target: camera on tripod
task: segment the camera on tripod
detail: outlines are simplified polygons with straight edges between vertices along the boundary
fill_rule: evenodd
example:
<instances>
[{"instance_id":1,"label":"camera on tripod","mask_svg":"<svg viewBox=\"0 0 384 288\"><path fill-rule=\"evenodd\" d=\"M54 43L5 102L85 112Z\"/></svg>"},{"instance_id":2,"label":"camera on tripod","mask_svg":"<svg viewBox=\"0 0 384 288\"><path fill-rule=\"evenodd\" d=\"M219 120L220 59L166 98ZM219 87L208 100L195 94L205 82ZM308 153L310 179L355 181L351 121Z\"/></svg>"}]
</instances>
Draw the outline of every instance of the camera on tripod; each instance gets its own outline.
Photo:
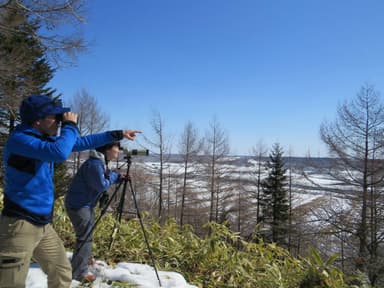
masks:
<instances>
[{"instance_id":1,"label":"camera on tripod","mask_svg":"<svg viewBox=\"0 0 384 288\"><path fill-rule=\"evenodd\" d=\"M149 154L149 150L147 149L134 149L128 150L130 149L126 148L127 147L123 148L124 153L125 157L124 158L131 156L148 156Z\"/></svg>"}]
</instances>

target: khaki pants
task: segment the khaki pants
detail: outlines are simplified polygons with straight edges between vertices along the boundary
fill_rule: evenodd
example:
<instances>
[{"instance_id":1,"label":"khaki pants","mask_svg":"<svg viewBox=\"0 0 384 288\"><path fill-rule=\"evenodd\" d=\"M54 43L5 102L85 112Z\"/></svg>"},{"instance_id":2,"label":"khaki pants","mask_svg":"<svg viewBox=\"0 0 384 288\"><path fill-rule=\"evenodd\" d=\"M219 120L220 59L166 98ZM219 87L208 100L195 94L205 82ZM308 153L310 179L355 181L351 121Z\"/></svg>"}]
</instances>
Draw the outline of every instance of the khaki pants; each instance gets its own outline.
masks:
<instances>
[{"instance_id":1,"label":"khaki pants","mask_svg":"<svg viewBox=\"0 0 384 288\"><path fill-rule=\"evenodd\" d=\"M24 220L4 216L0 216L0 287L18 287L25 287L25 282L29 267L31 258L38 262L42 269L48 275L48 287L67 288L70 286L72 278L71 271L71 266L66 256L65 249L61 240L50 224L39 226L34 225Z\"/></svg>"}]
</instances>

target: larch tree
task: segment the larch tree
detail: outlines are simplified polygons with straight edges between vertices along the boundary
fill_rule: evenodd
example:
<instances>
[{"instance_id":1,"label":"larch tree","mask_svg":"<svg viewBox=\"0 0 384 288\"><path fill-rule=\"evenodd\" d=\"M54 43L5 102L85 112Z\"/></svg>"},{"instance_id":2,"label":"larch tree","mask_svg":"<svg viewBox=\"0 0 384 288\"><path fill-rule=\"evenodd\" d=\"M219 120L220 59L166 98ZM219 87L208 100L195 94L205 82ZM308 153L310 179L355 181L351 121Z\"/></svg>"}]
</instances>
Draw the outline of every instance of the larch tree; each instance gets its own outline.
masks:
<instances>
[{"instance_id":1,"label":"larch tree","mask_svg":"<svg viewBox=\"0 0 384 288\"><path fill-rule=\"evenodd\" d=\"M181 196L180 219L180 226L182 227L184 223L185 214L186 206L186 200L187 194L190 188L188 186L188 182L191 178L192 173L190 169L194 160L194 157L198 155L201 151L203 142L199 139L197 129L193 126L192 122L188 122L185 126L182 134L180 138L179 147L179 152L183 160L183 181L181 191Z\"/></svg>"},{"instance_id":2,"label":"larch tree","mask_svg":"<svg viewBox=\"0 0 384 288\"><path fill-rule=\"evenodd\" d=\"M109 125L109 117L103 110L96 98L89 93L86 89L82 89L71 99L70 106L74 112L78 113L78 127L82 136L100 132L106 130Z\"/></svg>"},{"instance_id":3,"label":"larch tree","mask_svg":"<svg viewBox=\"0 0 384 288\"><path fill-rule=\"evenodd\" d=\"M287 245L290 252L292 252L293 242L292 238L294 233L293 216L294 218L293 211L293 188L292 190L293 182L293 176L292 171L293 173L292 153L292 149L289 149L289 153L287 161L288 177L288 205L289 209L288 214L288 241Z\"/></svg>"},{"instance_id":4,"label":"larch tree","mask_svg":"<svg viewBox=\"0 0 384 288\"><path fill-rule=\"evenodd\" d=\"M327 174L342 187L346 187L343 192L352 200L348 202L353 208L354 217L348 218L355 223L350 223L348 230L343 228L346 224L342 221L346 213L350 215L351 211L340 212L332 218L334 227L339 227L340 231L335 232L346 232L349 236L342 239L349 239L349 245L353 245L355 239L357 240L355 260L356 268L367 273L373 286L384 269L383 259L379 259L379 245L383 243L383 230L384 226L383 217L383 195L382 191L384 176L384 164L383 160L384 152L384 107L380 99L379 94L372 85L367 84L362 86L356 97L338 107L336 120L330 123L325 121L320 128L321 138L328 148L329 154L334 160Z\"/></svg>"},{"instance_id":5,"label":"larch tree","mask_svg":"<svg viewBox=\"0 0 384 288\"><path fill-rule=\"evenodd\" d=\"M161 115L161 113L157 111L153 111L153 115L150 122L151 127L154 134L151 139L144 137L146 141L153 149L158 154L159 158L159 167L156 167L158 176L158 184L155 192L157 200L158 208L157 215L160 221L164 220L163 219L163 212L164 198L163 200L164 192L165 180L166 176L165 169L168 168L166 163L168 162L170 156L171 146L169 138L165 132L165 121Z\"/></svg>"},{"instance_id":6,"label":"larch tree","mask_svg":"<svg viewBox=\"0 0 384 288\"><path fill-rule=\"evenodd\" d=\"M256 162L255 165L255 169L251 175L254 180L254 182L255 190L251 190L252 199L253 197L256 201L256 209L255 213L256 223L257 225L261 220L261 210L262 184L261 186L263 170L265 169L265 165L263 165L263 162L267 155L267 149L263 143L259 142L257 145L252 148L252 152L253 158Z\"/></svg>"},{"instance_id":7,"label":"larch tree","mask_svg":"<svg viewBox=\"0 0 384 288\"><path fill-rule=\"evenodd\" d=\"M102 109L95 97L88 93L86 89L81 89L70 101L70 106L72 110L78 114L78 126L81 137L87 135L104 131L109 127L109 117ZM81 152L76 152L78 153L73 153L74 157L74 173L76 172L80 165Z\"/></svg>"},{"instance_id":8,"label":"larch tree","mask_svg":"<svg viewBox=\"0 0 384 288\"><path fill-rule=\"evenodd\" d=\"M207 157L206 164L207 170L210 199L209 210L209 221L212 222L213 221L218 222L219 218L220 204L220 194L223 187L221 186L222 182L221 181L223 176L220 161L224 159L229 153L229 148L228 137L225 131L221 128L220 124L215 117L210 124L210 127L206 134L205 141L205 156Z\"/></svg>"}]
</instances>

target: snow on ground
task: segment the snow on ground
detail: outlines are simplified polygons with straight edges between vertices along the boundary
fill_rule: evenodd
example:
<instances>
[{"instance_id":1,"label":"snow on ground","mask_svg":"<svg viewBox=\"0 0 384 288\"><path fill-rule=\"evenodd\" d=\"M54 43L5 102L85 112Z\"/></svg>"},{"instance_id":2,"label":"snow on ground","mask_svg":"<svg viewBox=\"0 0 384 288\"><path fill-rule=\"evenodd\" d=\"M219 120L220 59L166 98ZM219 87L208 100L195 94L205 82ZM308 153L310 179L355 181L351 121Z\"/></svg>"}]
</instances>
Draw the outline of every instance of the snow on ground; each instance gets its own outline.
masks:
<instances>
[{"instance_id":1,"label":"snow on ground","mask_svg":"<svg viewBox=\"0 0 384 288\"><path fill-rule=\"evenodd\" d=\"M159 287L176 288L197 288L197 286L189 285L180 273L164 271L158 271L159 279L160 277L161 287L155 271L150 265L124 262L119 263L114 267L109 266L103 261L97 260L95 264L90 269L97 277L92 287L96 288L98 287L102 288L115 287L111 281L116 281L124 283L134 284L139 288L155 288ZM37 264L33 263L30 267L26 282L26 288L47 288L47 276L45 275ZM74 288L79 286L80 282L73 280L70 288Z\"/></svg>"}]
</instances>

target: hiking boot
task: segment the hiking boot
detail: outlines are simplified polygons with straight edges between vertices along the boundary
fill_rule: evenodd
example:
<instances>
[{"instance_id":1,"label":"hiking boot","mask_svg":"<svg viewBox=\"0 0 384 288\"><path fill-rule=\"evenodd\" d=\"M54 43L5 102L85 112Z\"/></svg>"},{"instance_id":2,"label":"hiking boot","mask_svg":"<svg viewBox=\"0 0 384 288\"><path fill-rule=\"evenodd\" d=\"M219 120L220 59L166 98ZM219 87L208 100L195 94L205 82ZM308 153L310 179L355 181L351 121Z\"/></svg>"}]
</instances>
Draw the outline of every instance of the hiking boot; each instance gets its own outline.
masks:
<instances>
[{"instance_id":1,"label":"hiking boot","mask_svg":"<svg viewBox=\"0 0 384 288\"><path fill-rule=\"evenodd\" d=\"M94 266L96 262L97 261L93 258L89 258L88 262L88 266Z\"/></svg>"}]
</instances>

